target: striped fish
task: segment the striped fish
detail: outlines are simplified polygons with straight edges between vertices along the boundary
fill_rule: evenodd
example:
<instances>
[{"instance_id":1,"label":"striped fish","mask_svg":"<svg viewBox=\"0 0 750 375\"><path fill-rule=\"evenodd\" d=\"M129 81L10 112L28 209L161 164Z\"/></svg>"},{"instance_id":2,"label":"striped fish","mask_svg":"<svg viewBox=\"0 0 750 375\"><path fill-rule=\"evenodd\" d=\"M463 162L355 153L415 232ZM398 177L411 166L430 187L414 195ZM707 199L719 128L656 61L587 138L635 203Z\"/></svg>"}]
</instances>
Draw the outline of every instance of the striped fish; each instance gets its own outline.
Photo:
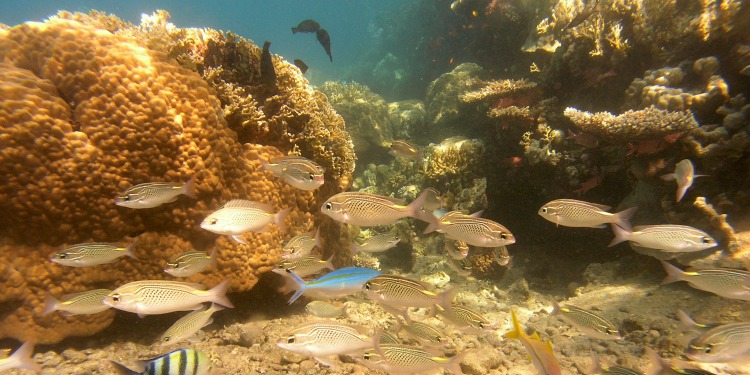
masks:
<instances>
[{"instance_id":1,"label":"striped fish","mask_svg":"<svg viewBox=\"0 0 750 375\"><path fill-rule=\"evenodd\" d=\"M464 330L468 329L488 331L494 330L497 324L492 324L480 314L468 308L454 304L450 304L446 310L446 308L438 307L437 312L444 318L453 324L458 328Z\"/></svg>"},{"instance_id":2,"label":"striped fish","mask_svg":"<svg viewBox=\"0 0 750 375\"><path fill-rule=\"evenodd\" d=\"M587 310L572 306L562 307L553 299L553 310L551 315L557 315L570 324L574 326L587 335L598 339L607 340L619 340L621 337L617 328L611 322L604 318Z\"/></svg>"},{"instance_id":3,"label":"striped fish","mask_svg":"<svg viewBox=\"0 0 750 375\"><path fill-rule=\"evenodd\" d=\"M511 310L513 330L505 334L503 337L519 339L523 344L534 366L539 374L552 375L562 375L561 369L554 355L550 341L542 342L539 336L536 332L530 336L524 331L519 322L514 310Z\"/></svg>"},{"instance_id":4,"label":"striped fish","mask_svg":"<svg viewBox=\"0 0 750 375\"><path fill-rule=\"evenodd\" d=\"M625 241L629 241L637 246L669 252L691 252L704 250L717 246L717 242L708 234L698 229L689 226L668 224L669 225L656 225L638 226L634 227L632 231L625 230L616 225L611 226L616 237L609 244L610 247Z\"/></svg>"},{"instance_id":5,"label":"striped fish","mask_svg":"<svg viewBox=\"0 0 750 375\"><path fill-rule=\"evenodd\" d=\"M228 202L205 218L200 225L201 228L217 234L230 235L236 241L245 245L246 243L241 235L247 232L252 232L261 233L267 230L267 226L273 223L277 225L280 231L285 231L286 227L284 221L292 207L287 208L276 213L272 213L273 208L267 205L261 203L237 199Z\"/></svg>"},{"instance_id":6,"label":"striped fish","mask_svg":"<svg viewBox=\"0 0 750 375\"><path fill-rule=\"evenodd\" d=\"M394 140L390 146L389 154L394 156L412 160L417 160L421 158L421 152L414 146L405 141L401 140Z\"/></svg>"},{"instance_id":7,"label":"striped fish","mask_svg":"<svg viewBox=\"0 0 750 375\"><path fill-rule=\"evenodd\" d=\"M117 243L87 243L72 245L54 254L50 260L55 263L72 267L85 267L111 263L124 256L128 256L137 260L132 252L135 246L135 241L126 247L124 247Z\"/></svg>"},{"instance_id":8,"label":"striped fish","mask_svg":"<svg viewBox=\"0 0 750 375\"><path fill-rule=\"evenodd\" d=\"M340 306L336 306L326 302L322 301L310 301L305 307L306 311L311 314L318 317L325 318L336 318L342 315L346 315L346 308L344 305Z\"/></svg>"},{"instance_id":9,"label":"striped fish","mask_svg":"<svg viewBox=\"0 0 750 375\"><path fill-rule=\"evenodd\" d=\"M282 260L272 271L285 276L291 271L301 278L316 274L327 268L331 270L335 269L332 263L333 255L326 260L323 260L314 256L306 256L301 258L290 260Z\"/></svg>"},{"instance_id":10,"label":"striped fish","mask_svg":"<svg viewBox=\"0 0 750 375\"><path fill-rule=\"evenodd\" d=\"M626 367L620 366L606 366L602 365L597 354L592 352L592 365L586 373L589 374L617 375L644 375L640 372Z\"/></svg>"},{"instance_id":11,"label":"striped fish","mask_svg":"<svg viewBox=\"0 0 750 375\"><path fill-rule=\"evenodd\" d=\"M750 323L734 323L722 325L711 329L690 341L686 350L686 355L691 359L700 362L712 363L747 362L750 358Z\"/></svg>"},{"instance_id":12,"label":"striped fish","mask_svg":"<svg viewBox=\"0 0 750 375\"><path fill-rule=\"evenodd\" d=\"M213 319L212 318L213 313L224 309L224 307L214 304L213 304L207 309L204 307L199 310L194 311L187 314L174 323L160 338L159 341L160 346L163 346L178 343L192 336L202 328L212 323Z\"/></svg>"},{"instance_id":13,"label":"striped fish","mask_svg":"<svg viewBox=\"0 0 750 375\"><path fill-rule=\"evenodd\" d=\"M44 309L42 315L48 314L54 311L61 311L63 316L70 316L79 314L83 315L94 314L107 310L111 307L106 305L102 302L111 292L111 290L105 289L97 289L84 292L71 294L63 296L60 301L49 295L46 297Z\"/></svg>"},{"instance_id":14,"label":"striped fish","mask_svg":"<svg viewBox=\"0 0 750 375\"><path fill-rule=\"evenodd\" d=\"M324 170L320 165L309 159L299 156L286 156L284 157L275 159L270 163L261 159L260 161L263 168L270 171L277 177L282 179L290 185L301 190L312 191L324 184Z\"/></svg>"},{"instance_id":15,"label":"striped fish","mask_svg":"<svg viewBox=\"0 0 750 375\"><path fill-rule=\"evenodd\" d=\"M42 367L33 360L32 355L33 357L34 345L30 342L26 342L20 347L9 357L0 359L0 372L12 369L27 369L33 371L41 371Z\"/></svg>"},{"instance_id":16,"label":"striped fish","mask_svg":"<svg viewBox=\"0 0 750 375\"><path fill-rule=\"evenodd\" d=\"M462 260L468 256L469 248L465 241L458 241L450 240L446 238L444 241L444 248L451 258L455 260Z\"/></svg>"},{"instance_id":17,"label":"striped fish","mask_svg":"<svg viewBox=\"0 0 750 375\"><path fill-rule=\"evenodd\" d=\"M538 214L544 218L558 225L573 227L605 228L608 223L615 224L629 231L631 228L629 221L630 217L635 213L636 207L630 208L614 214L607 212L611 207L603 205L570 199L558 199L547 203L539 209Z\"/></svg>"},{"instance_id":18,"label":"striped fish","mask_svg":"<svg viewBox=\"0 0 750 375\"><path fill-rule=\"evenodd\" d=\"M467 215L459 211L451 211L442 216L439 220L428 226L423 233L428 233L435 231L445 234L446 239L450 239L458 241L462 241L469 245L481 247L495 247L505 245L509 245L515 243L515 238L511 232L506 228L498 223L491 220L479 217L482 211L476 213L471 215Z\"/></svg>"},{"instance_id":19,"label":"striped fish","mask_svg":"<svg viewBox=\"0 0 750 375\"><path fill-rule=\"evenodd\" d=\"M364 240L363 242L359 243L354 242L352 245L352 250L355 254L361 252L370 252L368 253L382 252L395 247L401 240L399 236L393 233L385 233L383 234L375 235Z\"/></svg>"},{"instance_id":20,"label":"striped fish","mask_svg":"<svg viewBox=\"0 0 750 375\"><path fill-rule=\"evenodd\" d=\"M428 345L436 345L445 347L450 345L448 338L445 334L433 326L420 322L408 322L402 323L400 319L397 319L398 324L400 329L402 329L412 337L416 339L423 344ZM382 336L381 338L380 343L383 344Z\"/></svg>"},{"instance_id":21,"label":"striped fish","mask_svg":"<svg viewBox=\"0 0 750 375\"><path fill-rule=\"evenodd\" d=\"M145 362L145 367L143 372L134 371L119 363L110 361L112 365L119 374L128 375L138 374L141 375L209 375L211 368L211 363L207 355L201 352L191 349L178 349L164 355L154 358L142 361Z\"/></svg>"},{"instance_id":22,"label":"striped fish","mask_svg":"<svg viewBox=\"0 0 750 375\"><path fill-rule=\"evenodd\" d=\"M469 258L466 258L459 260L450 257L447 259L449 267L460 276L465 277L471 276L473 268Z\"/></svg>"},{"instance_id":23,"label":"striped fish","mask_svg":"<svg viewBox=\"0 0 750 375\"><path fill-rule=\"evenodd\" d=\"M366 350L362 358L362 363L371 368L384 371L389 374L404 373L414 373L431 372L441 369L445 369L455 374L462 374L460 363L463 359L466 353L462 353L451 357L438 356L418 347L399 344L384 344L376 343L375 347L370 349Z\"/></svg>"},{"instance_id":24,"label":"striped fish","mask_svg":"<svg viewBox=\"0 0 750 375\"><path fill-rule=\"evenodd\" d=\"M210 255L200 251L188 251L173 258L167 262L164 271L176 277L188 277L201 272L208 268L212 264L215 268L216 260L216 248L214 248Z\"/></svg>"},{"instance_id":25,"label":"striped fish","mask_svg":"<svg viewBox=\"0 0 750 375\"><path fill-rule=\"evenodd\" d=\"M322 212L339 222L365 227L394 224L399 220L406 217L413 217L431 224L437 220L429 211L423 209L428 197L432 197L433 193L425 190L420 196L408 205L404 205L403 200L362 192L345 192L337 194L327 200L321 207Z\"/></svg>"},{"instance_id":26,"label":"striped fish","mask_svg":"<svg viewBox=\"0 0 750 375\"><path fill-rule=\"evenodd\" d=\"M364 327L332 322L313 322L296 327L277 340L277 347L305 356L311 356L319 362L332 367L332 356L349 353L372 347L373 339L367 335Z\"/></svg>"},{"instance_id":27,"label":"striped fish","mask_svg":"<svg viewBox=\"0 0 750 375\"><path fill-rule=\"evenodd\" d=\"M427 284L400 276L394 275L380 275L372 278L364 283L363 289L370 299L384 305L394 308L431 308L435 305L442 306L449 306L459 289L455 288L438 294L429 290L430 286Z\"/></svg>"},{"instance_id":28,"label":"striped fish","mask_svg":"<svg viewBox=\"0 0 750 375\"><path fill-rule=\"evenodd\" d=\"M176 201L179 195L186 195L194 199L198 198L195 188L196 177L194 175L186 184L178 184L162 182L152 182L136 185L127 189L115 198L115 205L131 208L140 209L151 208Z\"/></svg>"},{"instance_id":29,"label":"striped fish","mask_svg":"<svg viewBox=\"0 0 750 375\"><path fill-rule=\"evenodd\" d=\"M342 297L360 292L362 289L362 285L375 276L380 275L379 271L373 269L356 267L345 267L331 272L307 283L292 272L287 273L292 279L296 285L297 290L288 303L292 303L303 294L309 297L326 299Z\"/></svg>"},{"instance_id":30,"label":"striped fish","mask_svg":"<svg viewBox=\"0 0 750 375\"><path fill-rule=\"evenodd\" d=\"M646 348L646 353L652 363L652 367L649 371L649 375L715 375L714 373L704 370L696 368L679 368L675 367L664 359L655 351L649 348Z\"/></svg>"},{"instance_id":31,"label":"striped fish","mask_svg":"<svg viewBox=\"0 0 750 375\"><path fill-rule=\"evenodd\" d=\"M206 291L204 285L177 281L155 280L143 280L126 284L114 290L104 300L105 304L117 309L136 313L140 316L199 309L204 302L213 302L226 307L234 307L225 294L230 285L229 280L223 282L210 290Z\"/></svg>"},{"instance_id":32,"label":"striped fish","mask_svg":"<svg viewBox=\"0 0 750 375\"><path fill-rule=\"evenodd\" d=\"M382 344L402 344L402 340L398 337L396 333L388 331L382 331L381 333L379 342Z\"/></svg>"},{"instance_id":33,"label":"striped fish","mask_svg":"<svg viewBox=\"0 0 750 375\"><path fill-rule=\"evenodd\" d=\"M282 258L288 260L297 259L309 255L315 246L320 246L320 241L319 232L316 231L313 237L312 233L308 233L296 236L289 240L282 248Z\"/></svg>"},{"instance_id":34,"label":"striped fish","mask_svg":"<svg viewBox=\"0 0 750 375\"><path fill-rule=\"evenodd\" d=\"M668 274L661 285L679 281L686 281L694 288L710 292L726 298L745 300L750 300L750 272L744 270L724 268L698 269L683 271L667 262L660 261Z\"/></svg>"}]
</instances>

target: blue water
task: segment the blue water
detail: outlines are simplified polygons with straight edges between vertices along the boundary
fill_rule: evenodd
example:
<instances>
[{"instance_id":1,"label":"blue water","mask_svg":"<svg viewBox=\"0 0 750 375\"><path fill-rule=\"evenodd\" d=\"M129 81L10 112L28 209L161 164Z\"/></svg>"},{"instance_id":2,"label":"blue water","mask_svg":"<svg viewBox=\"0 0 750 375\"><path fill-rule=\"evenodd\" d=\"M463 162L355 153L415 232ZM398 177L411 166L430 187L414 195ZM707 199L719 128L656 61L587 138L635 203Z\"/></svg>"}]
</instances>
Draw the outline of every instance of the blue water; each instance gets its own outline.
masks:
<instances>
[{"instance_id":1,"label":"blue water","mask_svg":"<svg viewBox=\"0 0 750 375\"><path fill-rule=\"evenodd\" d=\"M93 9L115 14L126 21L138 24L143 13L151 14L158 9L167 10L171 15L170 21L179 27L206 27L233 32L251 40L261 47L265 40L272 42L271 51L282 56L290 62L298 58L303 60L310 68L306 76L313 82L319 84L326 80L338 80L346 70L354 64L372 40L372 20L381 12L398 7L404 2L397 0L380 0L376 1L350 0L311 1L307 0L241 1L157 1L135 0L126 2L110 0L102 1L44 0L25 3L6 1L0 2L0 22L11 26L27 21L40 21L62 10L85 12ZM317 41L314 34L291 34L291 27L308 18L317 20L330 33L333 62L330 62L324 50Z\"/></svg>"}]
</instances>

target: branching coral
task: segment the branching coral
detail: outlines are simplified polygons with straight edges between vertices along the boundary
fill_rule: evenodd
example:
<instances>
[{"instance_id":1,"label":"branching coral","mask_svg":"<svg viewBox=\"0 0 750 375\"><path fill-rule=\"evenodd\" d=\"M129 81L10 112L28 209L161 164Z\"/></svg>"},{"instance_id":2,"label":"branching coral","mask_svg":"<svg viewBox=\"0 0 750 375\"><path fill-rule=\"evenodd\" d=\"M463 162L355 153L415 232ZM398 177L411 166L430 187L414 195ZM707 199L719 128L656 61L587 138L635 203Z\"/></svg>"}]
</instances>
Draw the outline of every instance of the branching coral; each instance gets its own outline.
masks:
<instances>
[{"instance_id":1,"label":"branching coral","mask_svg":"<svg viewBox=\"0 0 750 375\"><path fill-rule=\"evenodd\" d=\"M727 249L732 254L737 253L740 248L739 240L733 228L727 223L727 214L719 214L712 205L707 202L705 197L697 197L693 205L702 212L709 218L711 225L723 234Z\"/></svg>"},{"instance_id":2,"label":"branching coral","mask_svg":"<svg viewBox=\"0 0 750 375\"><path fill-rule=\"evenodd\" d=\"M449 184L455 187L469 187L474 179L480 176L478 173L482 164L481 160L483 156L484 146L479 140L471 140L458 137L453 137L445 140L438 145L430 147L425 153L427 159L425 164L424 171L425 175L431 186L444 186Z\"/></svg>"},{"instance_id":3,"label":"branching coral","mask_svg":"<svg viewBox=\"0 0 750 375\"><path fill-rule=\"evenodd\" d=\"M543 123L538 125L535 132L527 132L523 134L520 145L524 147L524 155L531 166L541 163L545 163L553 166L559 163L563 156L562 152L555 150L553 146L560 141L562 136L560 132L552 129L547 124Z\"/></svg>"},{"instance_id":4,"label":"branching coral","mask_svg":"<svg viewBox=\"0 0 750 375\"><path fill-rule=\"evenodd\" d=\"M488 99L496 99L516 97L526 94L536 88L536 84L524 79L516 80L507 79L503 80L497 80L486 82L479 81L476 85L482 87L459 95L459 98L466 103L474 103Z\"/></svg>"},{"instance_id":5,"label":"branching coral","mask_svg":"<svg viewBox=\"0 0 750 375\"><path fill-rule=\"evenodd\" d=\"M607 112L590 113L572 108L565 109L564 113L578 129L613 143L623 143L641 139L654 139L661 138L670 134L691 131L699 126L690 112L674 112L663 110L651 106L643 110L629 111L617 116Z\"/></svg>"}]
</instances>

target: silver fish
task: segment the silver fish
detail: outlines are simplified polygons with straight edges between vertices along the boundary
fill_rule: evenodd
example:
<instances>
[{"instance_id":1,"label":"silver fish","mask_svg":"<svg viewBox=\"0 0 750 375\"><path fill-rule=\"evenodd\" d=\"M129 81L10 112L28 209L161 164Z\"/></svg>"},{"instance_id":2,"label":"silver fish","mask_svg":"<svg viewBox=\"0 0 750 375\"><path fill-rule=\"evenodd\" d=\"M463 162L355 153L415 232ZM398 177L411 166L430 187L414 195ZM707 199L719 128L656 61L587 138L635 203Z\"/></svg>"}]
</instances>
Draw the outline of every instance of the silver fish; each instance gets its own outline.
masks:
<instances>
[{"instance_id":1,"label":"silver fish","mask_svg":"<svg viewBox=\"0 0 750 375\"><path fill-rule=\"evenodd\" d=\"M635 213L636 207L630 208L614 214L607 212L611 207L603 205L570 199L557 199L546 204L539 209L538 214L544 218L556 224L571 227L580 227L603 228L609 223L615 224L627 230L630 230L629 218Z\"/></svg>"},{"instance_id":2,"label":"silver fish","mask_svg":"<svg viewBox=\"0 0 750 375\"><path fill-rule=\"evenodd\" d=\"M394 275L380 275L372 278L364 283L363 290L372 300L384 305L394 308L408 308L412 307L431 308L433 305L446 306L450 304L458 290L455 288L438 294L428 290L429 286L427 284L400 276Z\"/></svg>"},{"instance_id":3,"label":"silver fish","mask_svg":"<svg viewBox=\"0 0 750 375\"><path fill-rule=\"evenodd\" d=\"M448 261L449 267L459 275L463 277L466 277L471 275L473 271L472 265L468 258L466 258L459 260L454 259L449 256Z\"/></svg>"},{"instance_id":4,"label":"silver fish","mask_svg":"<svg viewBox=\"0 0 750 375\"><path fill-rule=\"evenodd\" d=\"M385 233L383 234L375 235L364 240L363 242L359 243L354 242L352 245L352 250L355 254L361 252L365 252L372 253L385 251L394 247L399 243L401 239L397 234L391 233Z\"/></svg>"},{"instance_id":5,"label":"silver fish","mask_svg":"<svg viewBox=\"0 0 750 375\"><path fill-rule=\"evenodd\" d=\"M260 161L264 169L271 171L277 177L281 178L290 185L301 190L312 191L324 184L324 170L320 165L309 159L299 156L288 156L276 159L269 163L261 159Z\"/></svg>"},{"instance_id":6,"label":"silver fish","mask_svg":"<svg viewBox=\"0 0 750 375\"><path fill-rule=\"evenodd\" d=\"M168 261L165 267L164 271L176 277L188 277L203 271L211 265L216 266L216 248L214 248L210 255L200 251L188 251L177 256Z\"/></svg>"},{"instance_id":7,"label":"silver fish","mask_svg":"<svg viewBox=\"0 0 750 375\"><path fill-rule=\"evenodd\" d=\"M551 315L557 315L570 324L574 326L587 335L598 339L607 340L617 340L621 339L618 329L608 320L590 311L573 306L568 306L562 307L553 299L553 310Z\"/></svg>"},{"instance_id":8,"label":"silver fish","mask_svg":"<svg viewBox=\"0 0 750 375\"><path fill-rule=\"evenodd\" d=\"M674 173L662 175L661 178L666 181L672 180L676 180L677 184L676 201L678 202L682 199L686 192L691 186L695 177L702 177L706 175L695 175L692 162L688 159L684 159L676 164Z\"/></svg>"},{"instance_id":9,"label":"silver fish","mask_svg":"<svg viewBox=\"0 0 750 375\"><path fill-rule=\"evenodd\" d=\"M691 359L700 362L712 363L721 362L743 362L748 360L750 356L750 323L732 323L719 326L709 330L697 337L691 340L686 350L686 355Z\"/></svg>"},{"instance_id":10,"label":"silver fish","mask_svg":"<svg viewBox=\"0 0 750 375\"><path fill-rule=\"evenodd\" d=\"M450 345L447 335L436 328L430 325L420 322L408 322L402 323L400 319L397 319L399 326L399 328L408 333L412 337L418 340L420 343L428 345L436 345L445 347Z\"/></svg>"},{"instance_id":11,"label":"silver fish","mask_svg":"<svg viewBox=\"0 0 750 375\"><path fill-rule=\"evenodd\" d=\"M226 307L234 307L225 294L230 285L228 280L207 291L203 285L176 281L154 280L143 280L129 283L117 288L104 299L105 304L117 309L136 313L140 316L158 314L163 314L178 311L194 310L200 308L203 303L208 302L216 303Z\"/></svg>"},{"instance_id":12,"label":"silver fish","mask_svg":"<svg viewBox=\"0 0 750 375\"><path fill-rule=\"evenodd\" d=\"M506 246L501 246L496 248L494 252L493 257L494 261L499 265L504 266L510 268L513 264L512 259L514 257L510 256L508 250Z\"/></svg>"},{"instance_id":13,"label":"silver fish","mask_svg":"<svg viewBox=\"0 0 750 375\"><path fill-rule=\"evenodd\" d=\"M389 154L394 156L413 160L417 160L421 158L421 152L414 146L405 141L399 140L394 140L391 144Z\"/></svg>"},{"instance_id":14,"label":"silver fish","mask_svg":"<svg viewBox=\"0 0 750 375\"><path fill-rule=\"evenodd\" d=\"M225 308L216 304L212 304L207 310L205 307L187 314L178 320L160 337L159 342L160 346L163 346L178 343L192 336L202 328L212 323L213 319L212 318L212 314Z\"/></svg>"},{"instance_id":15,"label":"silver fish","mask_svg":"<svg viewBox=\"0 0 750 375\"><path fill-rule=\"evenodd\" d=\"M71 294L63 296L60 301L49 295L46 297L44 309L42 315L48 314L54 311L61 311L64 316L96 314L111 308L103 303L104 298L111 293L111 290L105 289L96 289L84 292Z\"/></svg>"},{"instance_id":16,"label":"silver fish","mask_svg":"<svg viewBox=\"0 0 750 375\"><path fill-rule=\"evenodd\" d=\"M506 228L498 223L491 220L479 217L481 211L471 215L467 215L459 211L451 211L442 216L437 222L428 226L424 233L429 233L433 231L444 233L446 238L464 242L469 245L481 247L495 247L505 245L509 245L515 243L515 238L511 232Z\"/></svg>"},{"instance_id":17,"label":"silver fish","mask_svg":"<svg viewBox=\"0 0 750 375\"><path fill-rule=\"evenodd\" d=\"M451 258L455 260L462 260L468 256L469 248L466 242L450 240L446 238L444 241L444 248Z\"/></svg>"},{"instance_id":18,"label":"silver fish","mask_svg":"<svg viewBox=\"0 0 750 375\"><path fill-rule=\"evenodd\" d=\"M745 300L750 300L750 272L744 270L724 268L698 269L683 271L667 262L660 261L668 274L661 285L679 281L686 281L694 288L710 292L726 298Z\"/></svg>"},{"instance_id":19,"label":"silver fish","mask_svg":"<svg viewBox=\"0 0 750 375\"><path fill-rule=\"evenodd\" d=\"M346 314L346 307L342 305L343 306L336 306L326 302L322 301L310 301L305 307L306 311L311 314L317 317L326 318L335 318Z\"/></svg>"},{"instance_id":20,"label":"silver fish","mask_svg":"<svg viewBox=\"0 0 750 375\"><path fill-rule=\"evenodd\" d=\"M455 304L451 304L446 308L438 306L437 310L438 314L453 324L458 328L463 330L470 329L476 331L490 331L495 329L496 324L492 324L480 314L468 308Z\"/></svg>"},{"instance_id":21,"label":"silver fish","mask_svg":"<svg viewBox=\"0 0 750 375\"><path fill-rule=\"evenodd\" d=\"M282 248L282 258L288 260L297 259L309 255L315 246L320 246L320 241L319 232L316 231L314 234L308 233L296 236L289 240Z\"/></svg>"},{"instance_id":22,"label":"silver fish","mask_svg":"<svg viewBox=\"0 0 750 375\"><path fill-rule=\"evenodd\" d=\"M115 205L131 208L140 209L151 208L176 201L180 195L186 195L194 199L198 198L195 186L196 179L194 175L186 184L178 184L162 182L151 182L136 185L127 189L115 198Z\"/></svg>"},{"instance_id":23,"label":"silver fish","mask_svg":"<svg viewBox=\"0 0 750 375\"><path fill-rule=\"evenodd\" d=\"M689 226L668 224L669 225L656 225L636 226L630 231L623 229L616 225L611 226L616 237L610 242L609 246L613 246L624 241L628 241L642 247L670 252L691 252L704 250L717 246L716 241L708 234L698 229Z\"/></svg>"},{"instance_id":24,"label":"silver fish","mask_svg":"<svg viewBox=\"0 0 750 375\"><path fill-rule=\"evenodd\" d=\"M34 343L26 342L9 357L0 359L0 372L12 369L26 369L37 372L42 371L42 367L33 360Z\"/></svg>"},{"instance_id":25,"label":"silver fish","mask_svg":"<svg viewBox=\"0 0 750 375\"><path fill-rule=\"evenodd\" d=\"M412 217L430 223L435 222L436 218L429 212L424 209L425 200L433 194L425 191L416 199L408 205L404 205L402 200L363 192L343 192L335 195L327 200L321 207L321 211L338 222L367 227L392 224L405 217Z\"/></svg>"},{"instance_id":26,"label":"silver fish","mask_svg":"<svg viewBox=\"0 0 750 375\"><path fill-rule=\"evenodd\" d=\"M81 267L92 266L111 263L124 256L128 256L137 260L132 251L135 246L135 241L126 247L116 243L87 243L72 245L54 254L50 260L61 265L73 267Z\"/></svg>"},{"instance_id":27,"label":"silver fish","mask_svg":"<svg viewBox=\"0 0 750 375\"><path fill-rule=\"evenodd\" d=\"M331 322L312 322L296 327L277 340L277 346L283 349L305 356L311 356L321 363L329 366L333 365L330 357L337 355L349 353L372 347L373 341L371 337L367 336L363 327Z\"/></svg>"},{"instance_id":28,"label":"silver fish","mask_svg":"<svg viewBox=\"0 0 750 375\"><path fill-rule=\"evenodd\" d=\"M398 337L396 333L388 331L383 331L380 336L380 338L379 342L382 344L402 344L402 340Z\"/></svg>"},{"instance_id":29,"label":"silver fish","mask_svg":"<svg viewBox=\"0 0 750 375\"><path fill-rule=\"evenodd\" d=\"M462 353L452 357L445 357L436 355L418 347L399 344L377 344L374 349L370 349L366 350L362 358L363 364L374 369L382 370L390 374L405 374L425 372L432 372L439 369L445 369L455 374L462 374L460 363L466 353Z\"/></svg>"},{"instance_id":30,"label":"silver fish","mask_svg":"<svg viewBox=\"0 0 750 375\"><path fill-rule=\"evenodd\" d=\"M241 235L248 232L262 233L266 231L269 224L275 223L282 232L286 230L284 220L292 207L280 211L273 215L271 207L257 202L236 199L228 202L222 207L205 218L200 226L204 229L217 234L230 235L236 241L245 245L246 243Z\"/></svg>"},{"instance_id":31,"label":"silver fish","mask_svg":"<svg viewBox=\"0 0 750 375\"><path fill-rule=\"evenodd\" d=\"M301 278L316 274L326 268L333 270L335 269L331 262L333 255L327 260L323 260L317 257L312 256L308 256L297 259L289 260L282 260L272 271L282 275L283 276L287 276L289 271L292 271Z\"/></svg>"}]
</instances>

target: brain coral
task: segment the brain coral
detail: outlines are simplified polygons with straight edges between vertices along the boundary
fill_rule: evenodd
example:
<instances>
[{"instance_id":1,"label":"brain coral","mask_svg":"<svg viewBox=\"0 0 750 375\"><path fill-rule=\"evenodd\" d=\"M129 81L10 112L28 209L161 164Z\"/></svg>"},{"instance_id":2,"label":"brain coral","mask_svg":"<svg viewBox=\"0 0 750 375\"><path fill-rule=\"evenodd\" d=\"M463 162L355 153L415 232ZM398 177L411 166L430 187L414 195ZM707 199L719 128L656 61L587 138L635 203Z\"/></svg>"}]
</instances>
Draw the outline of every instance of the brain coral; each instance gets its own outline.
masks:
<instances>
[{"instance_id":1,"label":"brain coral","mask_svg":"<svg viewBox=\"0 0 750 375\"><path fill-rule=\"evenodd\" d=\"M5 181L0 186L0 209L5 213L0 220L0 263L2 267L0 296L1 336L52 344L68 336L93 334L107 326L115 315L111 312L65 318L58 314L39 316L46 294L61 295L101 287L113 288L123 283L147 278L172 278L161 270L167 259L191 247L207 250L218 247L218 267L187 280L212 286L224 279L231 278L233 291L249 290L280 257L278 248L288 235L275 229L264 234L246 235L246 247L198 228L203 217L231 197L269 202L277 208L294 207L286 223L296 232L312 228L324 192L338 191L348 184L354 157L341 120L326 102L303 84L298 72L276 59L280 91L264 102L274 104L267 111L276 115L266 123L286 121L285 136L270 147L264 138L256 142L246 136L241 140L224 118L222 104L199 74L180 66L162 52L147 48L143 41L69 20L54 18L43 23L28 23L0 31L0 173ZM139 260L127 259L99 267L71 269L49 262L49 255L65 244L93 241L129 241L128 234L142 231L134 251ZM260 167L258 159L280 156L293 148L327 166L339 162L326 176L329 182L317 192L302 192L277 181ZM198 200L181 197L177 202L148 210L132 210L115 206L112 198L127 186L148 181L185 182L196 175ZM335 147L326 147L325 140L306 142L322 134L342 136ZM245 126L259 126L250 120Z\"/></svg>"}]
</instances>

